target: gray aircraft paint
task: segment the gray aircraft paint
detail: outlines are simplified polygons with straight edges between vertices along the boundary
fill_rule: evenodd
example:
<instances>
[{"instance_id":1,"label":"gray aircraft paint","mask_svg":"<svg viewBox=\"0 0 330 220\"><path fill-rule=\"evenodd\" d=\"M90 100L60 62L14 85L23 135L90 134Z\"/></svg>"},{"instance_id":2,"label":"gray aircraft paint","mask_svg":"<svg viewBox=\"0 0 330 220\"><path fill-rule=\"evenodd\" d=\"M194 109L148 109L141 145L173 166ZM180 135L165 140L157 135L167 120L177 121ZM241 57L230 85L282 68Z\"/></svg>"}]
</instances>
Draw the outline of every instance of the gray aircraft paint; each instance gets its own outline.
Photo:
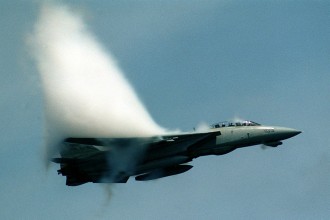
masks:
<instances>
[{"instance_id":1,"label":"gray aircraft paint","mask_svg":"<svg viewBox=\"0 0 330 220\"><path fill-rule=\"evenodd\" d=\"M193 167L185 164L196 158L209 155L221 155L229 153L238 148L262 144L275 147L283 143L280 141L290 138L302 132L300 131L285 127L265 126L249 121L240 122L218 123L210 126L209 131L199 132L181 133L155 137L140 138L136 137L128 138L68 138L63 141L63 147L61 151L61 158L54 158L53 162L61 164L61 169L57 172L67 177L66 185L73 186L81 185L88 182L101 183L125 183L133 175L137 181L144 181L156 179L179 174L189 170Z\"/></svg>"}]
</instances>

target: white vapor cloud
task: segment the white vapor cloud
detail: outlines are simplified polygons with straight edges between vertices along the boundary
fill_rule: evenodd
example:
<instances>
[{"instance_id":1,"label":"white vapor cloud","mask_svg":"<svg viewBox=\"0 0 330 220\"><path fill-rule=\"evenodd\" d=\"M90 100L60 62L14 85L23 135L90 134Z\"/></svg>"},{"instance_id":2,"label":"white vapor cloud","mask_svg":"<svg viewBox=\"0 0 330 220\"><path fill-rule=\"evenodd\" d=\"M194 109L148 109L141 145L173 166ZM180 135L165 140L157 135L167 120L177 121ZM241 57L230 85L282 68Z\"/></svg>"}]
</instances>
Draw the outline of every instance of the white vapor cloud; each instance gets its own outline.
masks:
<instances>
[{"instance_id":1,"label":"white vapor cloud","mask_svg":"<svg viewBox=\"0 0 330 220\"><path fill-rule=\"evenodd\" d=\"M47 146L46 159L52 156L55 151L55 147L64 137L137 137L157 135L163 133L164 129L157 125L147 111L132 88L127 81L111 55L101 45L93 35L86 27L81 16L66 6L52 3L42 5L39 17L35 25L35 29L31 37L31 47L41 79L44 93L44 98L46 129L45 133Z\"/></svg>"}]
</instances>

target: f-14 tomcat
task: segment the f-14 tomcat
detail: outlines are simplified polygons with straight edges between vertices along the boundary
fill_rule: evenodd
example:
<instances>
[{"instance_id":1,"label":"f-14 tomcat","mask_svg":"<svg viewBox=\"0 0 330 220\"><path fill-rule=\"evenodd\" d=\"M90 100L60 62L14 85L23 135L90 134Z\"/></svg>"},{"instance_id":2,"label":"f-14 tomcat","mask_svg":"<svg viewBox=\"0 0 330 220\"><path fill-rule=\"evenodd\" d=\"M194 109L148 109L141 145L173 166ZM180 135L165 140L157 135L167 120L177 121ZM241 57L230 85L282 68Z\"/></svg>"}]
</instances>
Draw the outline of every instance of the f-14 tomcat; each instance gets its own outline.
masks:
<instances>
[{"instance_id":1,"label":"f-14 tomcat","mask_svg":"<svg viewBox=\"0 0 330 220\"><path fill-rule=\"evenodd\" d=\"M197 132L183 133L160 136L140 138L68 138L63 141L60 153L61 157L52 159L53 162L59 163L61 167L57 173L66 176L66 185L75 186L89 182L98 183L126 183L131 176L135 176L135 180L140 181L146 181L179 174L190 170L193 166L186 163L201 156L226 154L238 148L261 144L274 147L282 144L282 140L290 138L302 132L291 128L271 126L266 126L250 121L238 121L234 122L224 122L213 124L206 130L202 132Z\"/></svg>"}]
</instances>

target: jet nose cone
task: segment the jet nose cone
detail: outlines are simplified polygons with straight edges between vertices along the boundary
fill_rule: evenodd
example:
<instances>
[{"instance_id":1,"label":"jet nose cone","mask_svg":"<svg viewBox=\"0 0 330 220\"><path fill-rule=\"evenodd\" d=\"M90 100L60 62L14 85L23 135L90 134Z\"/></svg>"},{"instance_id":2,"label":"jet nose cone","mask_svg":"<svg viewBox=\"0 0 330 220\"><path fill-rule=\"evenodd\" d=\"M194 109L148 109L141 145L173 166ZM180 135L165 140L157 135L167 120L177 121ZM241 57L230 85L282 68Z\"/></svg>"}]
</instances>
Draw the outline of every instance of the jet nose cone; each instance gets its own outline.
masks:
<instances>
[{"instance_id":1,"label":"jet nose cone","mask_svg":"<svg viewBox=\"0 0 330 220\"><path fill-rule=\"evenodd\" d=\"M301 131L293 129L289 129L291 130L287 131L287 134L291 137L295 136L301 133Z\"/></svg>"},{"instance_id":2,"label":"jet nose cone","mask_svg":"<svg viewBox=\"0 0 330 220\"><path fill-rule=\"evenodd\" d=\"M295 130L297 129L287 128L279 128L277 129L279 133L280 133L282 137L286 139L289 138L290 138L297 135L301 133L303 131Z\"/></svg>"}]
</instances>

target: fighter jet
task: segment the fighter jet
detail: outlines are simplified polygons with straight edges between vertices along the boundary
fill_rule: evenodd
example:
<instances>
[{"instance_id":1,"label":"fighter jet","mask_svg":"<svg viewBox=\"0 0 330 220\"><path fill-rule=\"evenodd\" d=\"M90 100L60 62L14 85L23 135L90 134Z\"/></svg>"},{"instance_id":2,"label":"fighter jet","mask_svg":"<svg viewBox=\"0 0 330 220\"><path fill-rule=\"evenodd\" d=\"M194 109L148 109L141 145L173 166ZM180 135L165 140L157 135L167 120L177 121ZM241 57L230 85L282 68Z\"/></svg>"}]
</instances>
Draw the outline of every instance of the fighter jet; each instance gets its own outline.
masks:
<instances>
[{"instance_id":1,"label":"fighter jet","mask_svg":"<svg viewBox=\"0 0 330 220\"><path fill-rule=\"evenodd\" d=\"M60 153L60 157L53 158L52 161L61 165L57 173L66 176L66 185L71 186L77 186L88 182L99 183L126 183L131 176L135 176L135 180L140 181L146 181L179 174L189 170L194 166L187 164L197 157L212 155L223 155L233 151L236 149L260 144L272 147L276 147L282 144L283 140L290 138L301 133L301 131L289 128L273 126L265 126L252 121L227 121L214 124L207 129L200 132L195 131L183 133L141 138L140 137L124 138L76 138L72 137L65 139L62 143Z\"/></svg>"}]
</instances>

